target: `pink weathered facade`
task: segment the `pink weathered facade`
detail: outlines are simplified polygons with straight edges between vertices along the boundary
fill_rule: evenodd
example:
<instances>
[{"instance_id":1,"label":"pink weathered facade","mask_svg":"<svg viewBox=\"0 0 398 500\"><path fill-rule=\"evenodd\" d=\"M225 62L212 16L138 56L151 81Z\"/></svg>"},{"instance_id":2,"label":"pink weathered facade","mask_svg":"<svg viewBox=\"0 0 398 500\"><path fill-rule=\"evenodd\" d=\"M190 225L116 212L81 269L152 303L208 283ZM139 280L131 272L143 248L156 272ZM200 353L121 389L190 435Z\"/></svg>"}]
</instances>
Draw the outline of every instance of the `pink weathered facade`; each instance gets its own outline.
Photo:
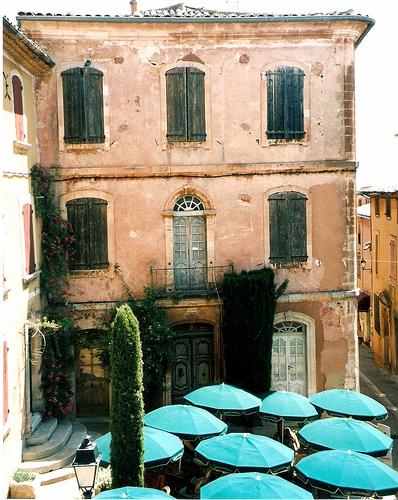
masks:
<instances>
[{"instance_id":1,"label":"pink weathered facade","mask_svg":"<svg viewBox=\"0 0 398 500\"><path fill-rule=\"evenodd\" d=\"M105 308L123 296L122 284L113 269L118 265L127 283L140 295L144 286L153 286L162 293L160 300L178 334L177 353L181 360L168 374L165 403L178 399L178 391L203 383L223 380L222 338L229 334L221 331L222 304L216 286L224 272L233 267L236 272L274 265L278 284L287 278L290 286L277 305L275 338L289 347L285 367L279 366L273 385L308 394L331 388L359 389L356 326L356 275L354 77L354 51L374 21L351 13L303 16L217 15L179 6L180 10L138 13L123 17L91 17L19 15L22 30L45 49L57 64L52 73L37 80L37 111L41 164L58 168L58 195L63 208L73 200L91 198L106 200L108 265L102 269L75 270L70 275L69 292L81 315L80 324L88 332L96 327L96 320ZM61 73L75 67L83 68L86 63L102 73L104 142L93 144L65 143L65 111ZM173 142L168 135L167 71L177 68L192 68L203 76L206 139ZM302 100L303 134L294 140L272 139L267 131L269 72L278 67L292 67L303 76ZM304 224L306 254L302 260L279 264L270 258L270 199L291 192L305 203ZM201 202L196 211L203 223L200 243L185 234L193 254L201 256L200 269L204 269L206 286L199 291L195 286L179 290L177 279L178 240L176 203L182 198ZM294 364L297 381L282 374ZM188 272L196 265L188 260ZM187 219L196 213L188 211Z\"/></svg>"}]
</instances>

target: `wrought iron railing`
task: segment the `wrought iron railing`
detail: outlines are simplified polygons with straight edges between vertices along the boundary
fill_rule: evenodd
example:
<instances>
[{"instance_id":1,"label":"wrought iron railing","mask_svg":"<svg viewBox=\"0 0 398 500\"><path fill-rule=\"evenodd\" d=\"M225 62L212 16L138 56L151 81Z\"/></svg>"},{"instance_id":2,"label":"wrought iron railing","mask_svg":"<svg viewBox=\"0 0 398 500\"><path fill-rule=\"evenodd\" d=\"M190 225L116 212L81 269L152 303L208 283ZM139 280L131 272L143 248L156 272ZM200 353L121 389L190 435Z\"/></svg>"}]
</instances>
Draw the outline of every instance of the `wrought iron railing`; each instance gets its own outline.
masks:
<instances>
[{"instance_id":1,"label":"wrought iron railing","mask_svg":"<svg viewBox=\"0 0 398 500\"><path fill-rule=\"evenodd\" d=\"M176 294L198 294L215 293L220 290L224 274L233 272L233 264L226 266L220 266L184 267L159 269L151 267L151 286L154 291L159 294L171 295Z\"/></svg>"}]
</instances>

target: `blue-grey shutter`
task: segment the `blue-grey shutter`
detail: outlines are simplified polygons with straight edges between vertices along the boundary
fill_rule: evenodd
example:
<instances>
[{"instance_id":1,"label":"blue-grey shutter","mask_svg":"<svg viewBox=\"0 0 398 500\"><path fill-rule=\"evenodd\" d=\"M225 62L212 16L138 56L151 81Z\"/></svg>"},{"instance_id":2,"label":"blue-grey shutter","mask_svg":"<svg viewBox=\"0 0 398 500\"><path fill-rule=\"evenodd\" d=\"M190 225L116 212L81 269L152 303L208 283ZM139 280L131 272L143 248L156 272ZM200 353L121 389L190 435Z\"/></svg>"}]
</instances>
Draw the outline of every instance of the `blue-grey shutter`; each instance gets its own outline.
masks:
<instances>
[{"instance_id":1,"label":"blue-grey shutter","mask_svg":"<svg viewBox=\"0 0 398 500\"><path fill-rule=\"evenodd\" d=\"M83 142L83 110L84 102L82 88L82 81L81 68L77 67L66 70L61 73L63 90L64 124L64 139L65 143L74 144Z\"/></svg>"},{"instance_id":2,"label":"blue-grey shutter","mask_svg":"<svg viewBox=\"0 0 398 500\"><path fill-rule=\"evenodd\" d=\"M72 270L78 270L89 269L89 242L90 238L89 217L89 207L86 198L80 198L68 202L66 205L67 209L67 218L73 229L73 236L75 240L74 245L75 253L73 257L73 261L70 262L69 267Z\"/></svg>"},{"instance_id":3,"label":"blue-grey shutter","mask_svg":"<svg viewBox=\"0 0 398 500\"><path fill-rule=\"evenodd\" d=\"M166 72L166 91L167 113L167 140L170 142L183 142L187 141L187 117L186 112L187 108L186 77L186 72L184 67L177 67Z\"/></svg>"},{"instance_id":4,"label":"blue-grey shutter","mask_svg":"<svg viewBox=\"0 0 398 500\"><path fill-rule=\"evenodd\" d=\"M205 73L202 71L194 67L186 67L187 79L187 103L188 141L206 141L205 113L205 92L204 83Z\"/></svg>"},{"instance_id":5,"label":"blue-grey shutter","mask_svg":"<svg viewBox=\"0 0 398 500\"><path fill-rule=\"evenodd\" d=\"M105 141L104 128L103 103L103 73L95 68L86 67L82 68L83 74L84 111L84 121L85 129L83 134L86 143L102 143Z\"/></svg>"},{"instance_id":6,"label":"blue-grey shutter","mask_svg":"<svg viewBox=\"0 0 398 500\"><path fill-rule=\"evenodd\" d=\"M305 135L304 124L304 73L301 69L294 67L277 67L266 72L267 84L267 139L301 140Z\"/></svg>"},{"instance_id":7,"label":"blue-grey shutter","mask_svg":"<svg viewBox=\"0 0 398 500\"><path fill-rule=\"evenodd\" d=\"M94 198L89 198L90 214L89 213L90 235L90 269L106 269L108 266L108 253L107 230L107 203L105 200Z\"/></svg>"}]
</instances>

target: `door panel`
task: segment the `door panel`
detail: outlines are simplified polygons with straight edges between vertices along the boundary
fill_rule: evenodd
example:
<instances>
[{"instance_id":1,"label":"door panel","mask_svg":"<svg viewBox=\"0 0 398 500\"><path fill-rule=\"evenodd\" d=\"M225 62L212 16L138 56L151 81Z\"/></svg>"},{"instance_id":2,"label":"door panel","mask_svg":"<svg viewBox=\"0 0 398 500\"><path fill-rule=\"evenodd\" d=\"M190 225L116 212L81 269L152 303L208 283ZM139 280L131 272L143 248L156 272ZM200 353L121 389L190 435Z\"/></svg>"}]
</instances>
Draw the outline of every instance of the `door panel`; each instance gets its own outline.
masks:
<instances>
[{"instance_id":1,"label":"door panel","mask_svg":"<svg viewBox=\"0 0 398 500\"><path fill-rule=\"evenodd\" d=\"M202 289L206 288L206 237L205 220L203 216L175 216L173 219L173 242L174 274L175 286L176 290L189 290Z\"/></svg>"},{"instance_id":2,"label":"door panel","mask_svg":"<svg viewBox=\"0 0 398 500\"><path fill-rule=\"evenodd\" d=\"M176 329L177 337L174 343L175 360L172 369L172 401L174 404L183 403L183 396L196 388L213 382L213 334L209 329L209 325L184 325Z\"/></svg>"},{"instance_id":3,"label":"door panel","mask_svg":"<svg viewBox=\"0 0 398 500\"><path fill-rule=\"evenodd\" d=\"M274 331L272 353L272 377L271 390L282 390L294 392L307 396L306 336L304 332L297 331L294 333L280 331L276 334Z\"/></svg>"},{"instance_id":4,"label":"door panel","mask_svg":"<svg viewBox=\"0 0 398 500\"><path fill-rule=\"evenodd\" d=\"M76 407L77 417L96 417L109 415L109 385L105 371L101 366L98 356L99 352L98 348L79 348L78 353L79 365L77 371L77 375L76 380L77 384L76 397Z\"/></svg>"}]
</instances>

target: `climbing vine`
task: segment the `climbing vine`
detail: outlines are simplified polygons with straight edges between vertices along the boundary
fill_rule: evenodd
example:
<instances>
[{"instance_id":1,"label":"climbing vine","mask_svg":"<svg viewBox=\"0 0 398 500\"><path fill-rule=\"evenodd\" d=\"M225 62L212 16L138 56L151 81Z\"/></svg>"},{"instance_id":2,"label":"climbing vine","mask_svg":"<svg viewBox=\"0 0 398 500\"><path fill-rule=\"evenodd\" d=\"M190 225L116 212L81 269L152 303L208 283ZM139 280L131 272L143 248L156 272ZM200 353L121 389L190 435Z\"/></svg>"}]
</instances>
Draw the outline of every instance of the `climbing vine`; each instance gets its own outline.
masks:
<instances>
[{"instance_id":1,"label":"climbing vine","mask_svg":"<svg viewBox=\"0 0 398 500\"><path fill-rule=\"evenodd\" d=\"M275 308L277 300L287 287L288 282L286 280L278 289L274 280L274 271L270 268L264 268L259 270L237 273L225 274L223 282L223 334L226 375L226 382L240 386L249 391L258 394L269 390L271 382L271 360L273 327Z\"/></svg>"},{"instance_id":2,"label":"climbing vine","mask_svg":"<svg viewBox=\"0 0 398 500\"><path fill-rule=\"evenodd\" d=\"M53 187L54 177L43 165L35 164L31 170L31 180L35 203L36 214L41 218L42 226L42 241L41 290L44 300L44 304L42 313L46 320L43 324L41 330L44 342L41 364L41 386L45 400L45 404L42 412L44 419L53 416L58 418L67 415L72 409L74 405L74 391L72 381L74 362L73 348L76 336L78 330L74 322L72 305L68 302L66 283L69 262L74 259L74 245L73 228L61 215L61 210L54 200L54 194Z\"/></svg>"}]
</instances>

